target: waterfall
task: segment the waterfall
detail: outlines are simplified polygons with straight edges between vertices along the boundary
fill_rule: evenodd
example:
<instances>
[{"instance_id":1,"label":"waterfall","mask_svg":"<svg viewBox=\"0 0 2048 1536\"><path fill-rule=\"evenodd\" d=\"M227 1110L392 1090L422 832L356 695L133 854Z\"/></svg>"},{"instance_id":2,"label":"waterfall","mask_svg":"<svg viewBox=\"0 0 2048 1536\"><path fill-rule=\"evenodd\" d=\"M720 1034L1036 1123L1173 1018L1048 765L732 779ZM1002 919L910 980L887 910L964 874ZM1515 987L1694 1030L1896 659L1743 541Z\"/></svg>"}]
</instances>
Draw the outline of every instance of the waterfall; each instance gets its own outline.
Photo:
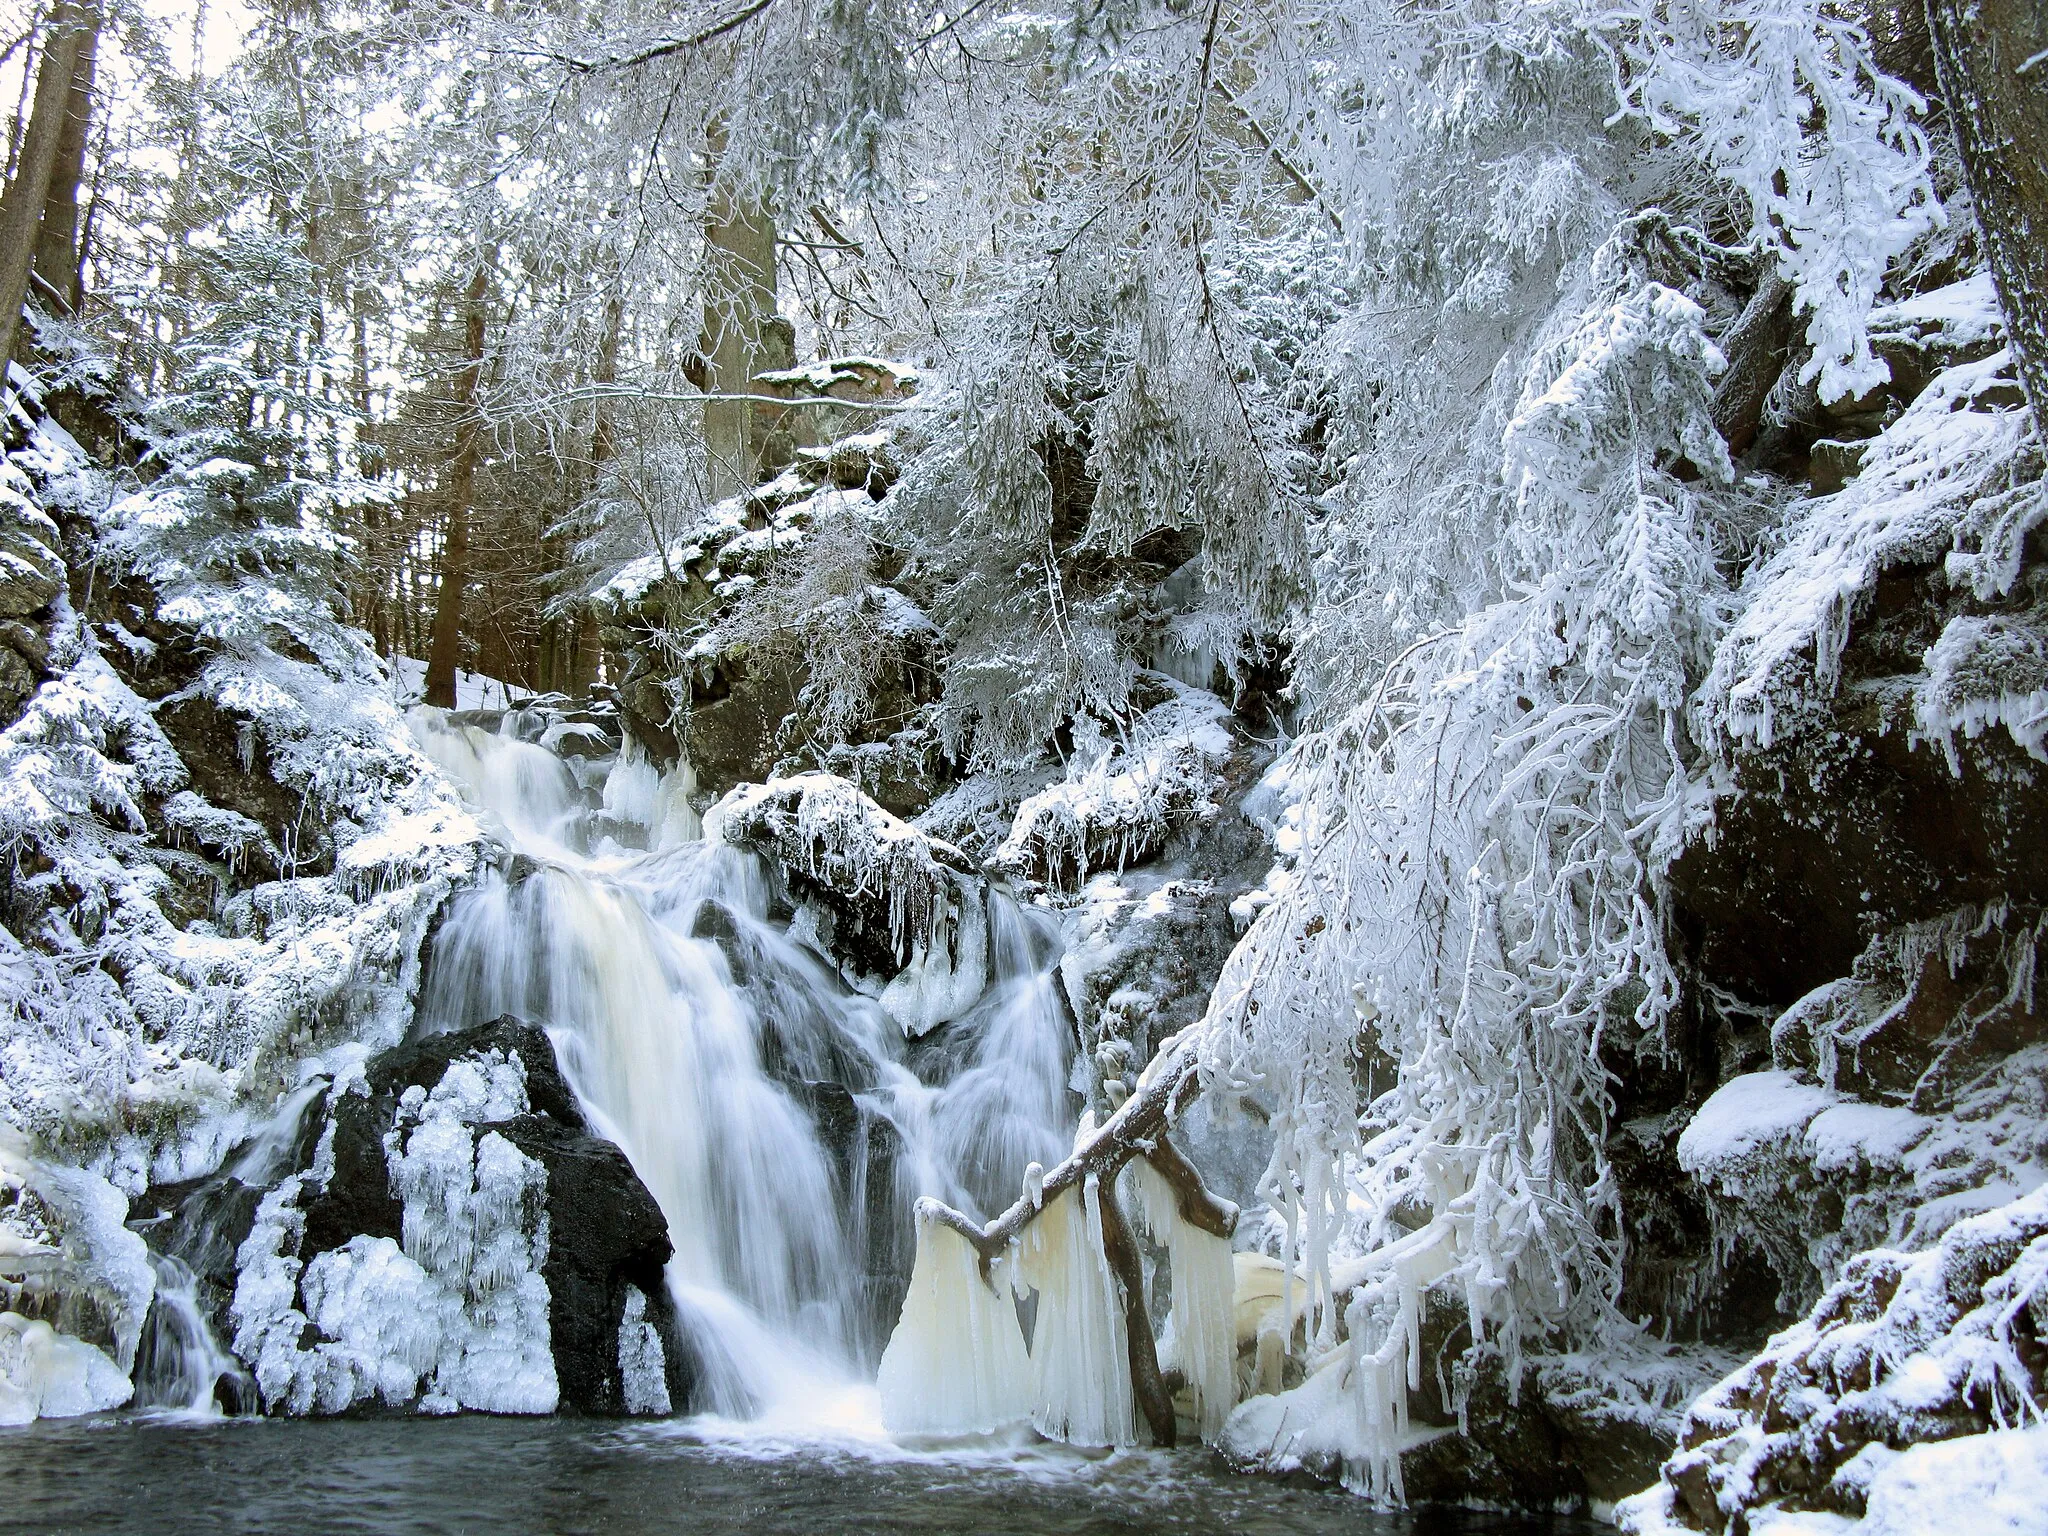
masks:
<instances>
[{"instance_id":1,"label":"waterfall","mask_svg":"<svg viewBox=\"0 0 2048 1536\"><path fill-rule=\"evenodd\" d=\"M212 1327L212 1310L202 1295L202 1283L189 1264L174 1256L151 1252L156 1288L149 1318L138 1351L135 1377L137 1405L209 1416L218 1415L224 1406L237 1409L254 1402L253 1385L240 1361L217 1338Z\"/></svg>"},{"instance_id":2,"label":"waterfall","mask_svg":"<svg viewBox=\"0 0 2048 1536\"><path fill-rule=\"evenodd\" d=\"M515 718L497 735L416 710L413 724L428 752L459 781L515 855L516 879L494 874L455 903L436 940L418 1017L425 1032L461 1029L511 1012L544 1026L591 1124L621 1147L664 1212L675 1247L668 1283L700 1362L697 1410L799 1423L843 1414L869 1387L911 1267L913 1200L927 1194L987 1214L1012 1200L1029 1162L1055 1163L1071 1141L1071 1030L1056 990L1057 927L999 892L990 895L991 984L964 1018L913 1045L876 1002L849 989L831 962L773 917L773 873L753 854L705 841L686 799L688 769L662 776L630 745L593 794L554 753L518 738Z\"/></svg>"}]
</instances>

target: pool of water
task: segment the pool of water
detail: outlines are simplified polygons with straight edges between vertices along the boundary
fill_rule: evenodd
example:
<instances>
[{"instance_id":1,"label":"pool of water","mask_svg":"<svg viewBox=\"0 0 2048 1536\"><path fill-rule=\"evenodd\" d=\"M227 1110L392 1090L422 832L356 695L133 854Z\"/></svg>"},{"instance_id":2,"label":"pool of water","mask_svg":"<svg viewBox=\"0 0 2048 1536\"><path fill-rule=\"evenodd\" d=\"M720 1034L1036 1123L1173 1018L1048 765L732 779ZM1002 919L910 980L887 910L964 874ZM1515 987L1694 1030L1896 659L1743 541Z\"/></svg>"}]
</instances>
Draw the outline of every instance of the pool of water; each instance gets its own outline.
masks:
<instances>
[{"instance_id":1,"label":"pool of water","mask_svg":"<svg viewBox=\"0 0 2048 1536\"><path fill-rule=\"evenodd\" d=\"M152 1536L324 1536L328 1533L432 1533L436 1536L675 1536L798 1536L827 1532L1001 1533L1005 1536L1099 1536L1173 1532L1292 1536L1586 1536L1606 1528L1584 1521L1450 1511L1376 1512L1344 1493L1231 1476L1202 1452L1131 1452L1093 1458L1048 1446L919 1454L727 1434L702 1422L629 1425L565 1419L189 1420L112 1416L0 1429L0 1532L60 1536L148 1533Z\"/></svg>"}]
</instances>

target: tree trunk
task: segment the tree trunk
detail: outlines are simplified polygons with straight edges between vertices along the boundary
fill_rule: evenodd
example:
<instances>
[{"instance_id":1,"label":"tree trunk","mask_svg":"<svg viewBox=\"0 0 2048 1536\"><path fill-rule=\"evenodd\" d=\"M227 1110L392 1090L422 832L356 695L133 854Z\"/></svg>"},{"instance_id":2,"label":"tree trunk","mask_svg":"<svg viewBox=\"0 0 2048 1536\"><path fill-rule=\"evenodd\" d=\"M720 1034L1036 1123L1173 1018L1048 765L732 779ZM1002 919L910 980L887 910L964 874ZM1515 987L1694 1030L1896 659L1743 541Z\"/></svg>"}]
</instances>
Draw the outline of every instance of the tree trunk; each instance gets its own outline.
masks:
<instances>
[{"instance_id":1,"label":"tree trunk","mask_svg":"<svg viewBox=\"0 0 2048 1536\"><path fill-rule=\"evenodd\" d=\"M99 24L97 13L85 12L67 102L44 200L34 270L36 285L45 301L54 304L66 315L76 312L81 298L83 254L80 244L80 197L88 146Z\"/></svg>"},{"instance_id":2,"label":"tree trunk","mask_svg":"<svg viewBox=\"0 0 2048 1536\"><path fill-rule=\"evenodd\" d=\"M1794 336L1793 286L1773 271L1767 271L1735 324L1719 342L1730 366L1719 382L1712 405L1712 417L1733 455L1741 455L1755 443L1769 393L1783 370Z\"/></svg>"},{"instance_id":3,"label":"tree trunk","mask_svg":"<svg viewBox=\"0 0 2048 1536\"><path fill-rule=\"evenodd\" d=\"M563 656L560 663L566 690L573 698L588 698L598 677L600 652L596 618L587 603L572 610L560 623ZM618 352L622 337L624 308L622 283L616 283L607 300L602 338L593 370L593 382L606 388L616 382ZM605 466L618 452L614 405L601 388L594 405L589 474L590 489L595 493Z\"/></svg>"},{"instance_id":4,"label":"tree trunk","mask_svg":"<svg viewBox=\"0 0 2048 1536\"><path fill-rule=\"evenodd\" d=\"M1998 290L2016 365L2038 431L2048 432L2048 4L2041 0L1926 0L1937 73Z\"/></svg>"},{"instance_id":5,"label":"tree trunk","mask_svg":"<svg viewBox=\"0 0 2048 1536\"><path fill-rule=\"evenodd\" d=\"M735 194L722 180L714 184L705 225L704 329L698 348L706 366L699 386L712 396L752 394L754 377L763 370L768 327L776 312L776 239L772 216L759 201ZM714 399L705 402L703 419L710 496L717 500L752 486L761 478L762 431L750 400ZM723 131L713 130L709 148L714 164L724 148Z\"/></svg>"},{"instance_id":6,"label":"tree trunk","mask_svg":"<svg viewBox=\"0 0 2048 1536\"><path fill-rule=\"evenodd\" d=\"M358 617L367 621L377 655L389 658L396 648L391 622L393 572L387 567L386 509L372 497L364 507L364 548L361 585L363 611ZM376 438L368 344L368 325L364 289L356 288L351 293L353 382L358 419L355 429L357 472L368 480L383 478L383 456Z\"/></svg>"},{"instance_id":7,"label":"tree trunk","mask_svg":"<svg viewBox=\"0 0 2048 1536\"><path fill-rule=\"evenodd\" d=\"M425 682L425 703L447 710L457 707L456 674L460 650L464 588L469 580L469 537L476 471L481 452L482 426L477 407L484 356L484 301L489 287L489 262L481 259L465 293L464 362L456 381L455 402L458 413L456 447L449 480L439 586Z\"/></svg>"},{"instance_id":8,"label":"tree trunk","mask_svg":"<svg viewBox=\"0 0 2048 1536\"><path fill-rule=\"evenodd\" d=\"M92 21L70 0L56 0L48 23L31 113L15 176L0 199L0 379L14 352L36 252L44 203L63 136L79 52Z\"/></svg>"},{"instance_id":9,"label":"tree trunk","mask_svg":"<svg viewBox=\"0 0 2048 1536\"><path fill-rule=\"evenodd\" d=\"M1140 1253L1134 1237L1117 1201L1114 1176L1095 1182L1103 1233L1106 1260L1117 1280L1124 1304L1127 1352L1134 1397L1158 1448L1174 1448L1177 1440L1177 1424L1171 1396L1162 1377L1152 1332Z\"/></svg>"},{"instance_id":10,"label":"tree trunk","mask_svg":"<svg viewBox=\"0 0 2048 1536\"><path fill-rule=\"evenodd\" d=\"M602 650L599 626L594 615L586 608L576 625L572 663L571 691L575 697L588 698L602 671Z\"/></svg>"}]
</instances>

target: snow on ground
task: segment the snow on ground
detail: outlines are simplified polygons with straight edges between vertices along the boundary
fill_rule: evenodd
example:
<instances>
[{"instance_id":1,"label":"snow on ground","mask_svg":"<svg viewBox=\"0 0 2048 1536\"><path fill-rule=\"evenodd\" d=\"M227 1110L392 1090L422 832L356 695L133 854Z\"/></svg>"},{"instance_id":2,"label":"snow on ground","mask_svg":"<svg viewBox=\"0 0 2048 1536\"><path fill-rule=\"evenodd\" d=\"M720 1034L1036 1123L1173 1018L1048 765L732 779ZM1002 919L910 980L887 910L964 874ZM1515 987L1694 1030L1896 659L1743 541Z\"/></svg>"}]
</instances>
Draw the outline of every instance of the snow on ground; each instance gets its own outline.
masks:
<instances>
[{"instance_id":1,"label":"snow on ground","mask_svg":"<svg viewBox=\"0 0 2048 1536\"><path fill-rule=\"evenodd\" d=\"M534 696L532 691L493 677L458 669L456 676L456 711L507 709L516 707ZM407 656L398 655L386 659L386 666L390 669L395 702L403 709L422 701L425 696L426 662Z\"/></svg>"}]
</instances>

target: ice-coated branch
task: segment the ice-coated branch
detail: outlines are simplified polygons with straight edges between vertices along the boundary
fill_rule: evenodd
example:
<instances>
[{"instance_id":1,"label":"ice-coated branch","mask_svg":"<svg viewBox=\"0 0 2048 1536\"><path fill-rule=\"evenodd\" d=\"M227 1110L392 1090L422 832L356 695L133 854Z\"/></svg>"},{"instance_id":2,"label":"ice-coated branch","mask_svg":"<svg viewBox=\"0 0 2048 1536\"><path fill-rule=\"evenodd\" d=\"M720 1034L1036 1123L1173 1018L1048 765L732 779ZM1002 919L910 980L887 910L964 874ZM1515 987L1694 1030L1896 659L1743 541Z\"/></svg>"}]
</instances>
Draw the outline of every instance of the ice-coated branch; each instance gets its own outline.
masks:
<instances>
[{"instance_id":1,"label":"ice-coated branch","mask_svg":"<svg viewBox=\"0 0 2048 1536\"><path fill-rule=\"evenodd\" d=\"M1135 1158L1143 1157L1173 1189L1180 1220L1226 1240L1235 1232L1238 1208L1208 1191L1195 1167L1166 1138L1168 1124L1200 1091L1193 1040L1183 1036L1169 1043L1155 1059L1135 1093L1071 1155L986 1226L939 1200L928 1198L918 1201L917 1220L944 1225L961 1235L979 1253L983 1274L1061 1194L1078 1186L1093 1187L1101 1214L1104 1258L1122 1290L1132 1390L1157 1445L1170 1448L1176 1441L1175 1412L1160 1370L1146 1302L1142 1265L1135 1239L1114 1193L1118 1173Z\"/></svg>"},{"instance_id":2,"label":"ice-coated branch","mask_svg":"<svg viewBox=\"0 0 2048 1536\"><path fill-rule=\"evenodd\" d=\"M918 1219L941 1222L959 1232L979 1251L985 1269L1058 1196L1093 1175L1111 1180L1135 1157L1144 1156L1175 1189L1182 1219L1223 1238L1232 1236L1238 1219L1237 1206L1210 1193L1191 1163L1165 1138L1168 1125L1199 1093L1198 1063L1192 1041L1177 1036L1155 1059L1137 1089L1073 1154L1045 1174L1042 1185L1019 1199L985 1226L943 1202L927 1197L918 1201Z\"/></svg>"}]
</instances>

